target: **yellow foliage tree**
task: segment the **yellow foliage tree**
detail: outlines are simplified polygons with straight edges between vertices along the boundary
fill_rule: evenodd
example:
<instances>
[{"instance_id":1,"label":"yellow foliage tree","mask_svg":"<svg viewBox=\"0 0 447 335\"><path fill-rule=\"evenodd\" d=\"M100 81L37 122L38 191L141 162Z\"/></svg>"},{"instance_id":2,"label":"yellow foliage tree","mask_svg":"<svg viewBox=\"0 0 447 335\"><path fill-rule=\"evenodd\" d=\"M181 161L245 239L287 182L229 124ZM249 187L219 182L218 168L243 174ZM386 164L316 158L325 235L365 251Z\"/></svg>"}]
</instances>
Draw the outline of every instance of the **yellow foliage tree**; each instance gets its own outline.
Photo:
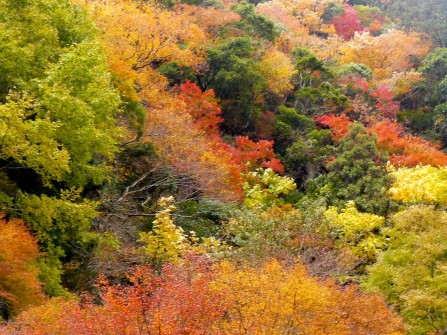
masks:
<instances>
[{"instance_id":1,"label":"yellow foliage tree","mask_svg":"<svg viewBox=\"0 0 447 335\"><path fill-rule=\"evenodd\" d=\"M227 262L212 268L208 258L194 257L183 264L168 264L159 272L146 267L136 268L128 277L131 285L111 285L102 279L101 286L102 305L87 302L81 305L73 301L53 300L47 305L24 312L15 322L6 327L0 326L0 333L7 335L17 334L28 335L65 335L78 334L93 335L100 334L109 335L122 334L130 335L145 334L168 335L174 334L197 335L277 335L292 334L315 335L402 335L404 331L401 320L387 308L380 296L361 294L354 285L341 289L331 282L321 282L309 276L301 264L287 269L274 260L259 268L237 267Z\"/></svg>"},{"instance_id":2,"label":"yellow foliage tree","mask_svg":"<svg viewBox=\"0 0 447 335\"><path fill-rule=\"evenodd\" d=\"M136 2L125 0L77 0L87 6L91 10L97 24L101 30L105 47L107 51L112 73L116 76L116 83L122 94L133 100L137 100L137 96L151 105L159 99L160 91L166 87L167 80L153 69L153 65L173 61L183 65L190 66L202 61L204 54L202 44L206 36L202 29L191 21L188 15L163 9L153 2Z\"/></svg>"},{"instance_id":3,"label":"yellow foliage tree","mask_svg":"<svg viewBox=\"0 0 447 335\"><path fill-rule=\"evenodd\" d=\"M257 209L265 209L274 206L281 205L284 201L280 196L289 194L289 193L297 188L293 178L280 176L274 172L271 168L266 169L260 169L247 173L244 177L248 180L243 183L243 189L245 194L244 205L246 208Z\"/></svg>"},{"instance_id":4,"label":"yellow foliage tree","mask_svg":"<svg viewBox=\"0 0 447 335\"><path fill-rule=\"evenodd\" d=\"M390 195L396 200L406 203L421 203L447 205L447 167L434 167L430 165L425 165L412 168L401 168L396 170L392 169L392 175L394 179L392 186L389 190Z\"/></svg>"},{"instance_id":5,"label":"yellow foliage tree","mask_svg":"<svg viewBox=\"0 0 447 335\"><path fill-rule=\"evenodd\" d=\"M220 322L221 334L278 335L282 334L331 335L365 334L396 335L404 333L401 321L387 309L383 301L379 297L362 295L353 286L341 292L333 283L322 283L309 276L303 266L298 264L289 270L283 267L274 260L257 269L246 266L240 269L227 262L220 267L213 285L216 290L226 292L226 299L231 303L227 311L227 317Z\"/></svg>"},{"instance_id":6,"label":"yellow foliage tree","mask_svg":"<svg viewBox=\"0 0 447 335\"><path fill-rule=\"evenodd\" d=\"M331 3L343 3L343 0L274 0L269 3L275 5L277 4L282 6L297 19L300 25L306 27L311 33L320 32L320 33L335 34L335 30L332 24L324 23L322 17L328 4Z\"/></svg>"},{"instance_id":7,"label":"yellow foliage tree","mask_svg":"<svg viewBox=\"0 0 447 335\"><path fill-rule=\"evenodd\" d=\"M190 21L202 28L207 37L203 42L204 46L208 42L216 41L219 37L221 32L230 25L235 23L241 20L241 16L227 8L221 8L197 6L184 4L175 5L175 11L188 16Z\"/></svg>"},{"instance_id":8,"label":"yellow foliage tree","mask_svg":"<svg viewBox=\"0 0 447 335\"><path fill-rule=\"evenodd\" d=\"M380 80L389 80L394 77L396 79L396 73L409 71L412 67L412 57L423 59L427 54L431 44L426 40L422 39L418 33L408 33L398 30L391 30L377 37L372 36L368 33L356 34L353 39L342 45L340 51L342 55L340 60L342 64L347 64L352 62L367 65L373 72L373 79ZM408 78L416 76L410 72Z\"/></svg>"},{"instance_id":9,"label":"yellow foliage tree","mask_svg":"<svg viewBox=\"0 0 447 335\"><path fill-rule=\"evenodd\" d=\"M143 242L145 245L143 249L145 254L152 262L158 266L170 262L176 262L183 253L188 245L181 227L177 227L171 217L171 212L177 208L173 205L174 198L172 196L167 198L162 198L158 201L158 205L163 208L163 209L156 214L156 220L153 221L153 226L152 231L140 233L140 242Z\"/></svg>"},{"instance_id":10,"label":"yellow foliage tree","mask_svg":"<svg viewBox=\"0 0 447 335\"><path fill-rule=\"evenodd\" d=\"M102 33L104 44L107 51L112 73L115 75L115 83L126 100L141 101L147 109L147 117L144 137L160 150L162 157L172 165L178 174L193 180L190 197L194 197L199 193L209 197L229 201L240 200L241 190L234 164L227 159L228 155L222 147L213 147L205 133L199 129L187 112L189 106L167 90L168 79L154 69L162 63L175 62L181 66L200 67L205 58L205 47L217 31L212 32L213 27L220 30L226 25L240 19L239 15L230 15L225 19L215 20L214 27L210 16L224 13L217 10L198 8L194 6L177 6L175 11L168 10L151 1L108 0L78 0L90 9Z\"/></svg>"},{"instance_id":11,"label":"yellow foliage tree","mask_svg":"<svg viewBox=\"0 0 447 335\"><path fill-rule=\"evenodd\" d=\"M267 49L265 53L260 62L260 66L261 72L266 76L267 80L270 90L279 96L284 97L287 93L293 89L291 82L291 78L297 71L295 70L290 58L286 55L274 47L270 47L272 48Z\"/></svg>"},{"instance_id":12,"label":"yellow foliage tree","mask_svg":"<svg viewBox=\"0 0 447 335\"><path fill-rule=\"evenodd\" d=\"M372 214L359 212L355 206L354 201L350 201L345 205L340 214L337 207L330 207L325 213L325 217L336 231L339 244L341 248L348 246L349 250L353 255L361 258L366 261L374 261L379 253L385 245L384 238L376 233L383 226L385 221L384 217L379 216Z\"/></svg>"}]
</instances>

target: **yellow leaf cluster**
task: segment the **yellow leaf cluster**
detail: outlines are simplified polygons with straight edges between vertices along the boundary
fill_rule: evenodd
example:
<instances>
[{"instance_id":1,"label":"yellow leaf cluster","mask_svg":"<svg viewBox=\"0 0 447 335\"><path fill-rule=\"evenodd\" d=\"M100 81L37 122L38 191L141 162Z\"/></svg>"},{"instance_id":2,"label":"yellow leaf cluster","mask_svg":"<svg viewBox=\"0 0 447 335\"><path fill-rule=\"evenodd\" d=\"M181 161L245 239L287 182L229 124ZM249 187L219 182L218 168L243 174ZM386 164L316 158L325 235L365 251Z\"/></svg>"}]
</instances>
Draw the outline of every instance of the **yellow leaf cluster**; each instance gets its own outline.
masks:
<instances>
[{"instance_id":1,"label":"yellow leaf cluster","mask_svg":"<svg viewBox=\"0 0 447 335\"><path fill-rule=\"evenodd\" d=\"M408 33L398 30L391 30L386 33L374 38L370 33L356 34L354 38L341 46L340 51L342 55L340 60L342 64L347 64L352 62L367 65L373 72L373 79L379 80L390 79L397 72L404 72L412 68L412 57L423 59L428 53L430 46L429 42L421 38L419 34L415 33Z\"/></svg>"},{"instance_id":2,"label":"yellow leaf cluster","mask_svg":"<svg viewBox=\"0 0 447 335\"><path fill-rule=\"evenodd\" d=\"M225 297L230 302L226 317L219 326L221 334L281 335L286 334L326 335L371 334L403 334L402 326L398 318L389 313L383 303L379 299L363 297L352 287L343 292L338 290L332 283L321 283L308 275L303 265L298 264L289 269L284 268L274 259L259 268L244 267L238 269L227 261L220 266L213 284L215 291L226 292ZM378 322L370 322L374 317L370 319L371 311L367 311L373 304Z\"/></svg>"},{"instance_id":3,"label":"yellow leaf cluster","mask_svg":"<svg viewBox=\"0 0 447 335\"><path fill-rule=\"evenodd\" d=\"M418 72L413 69L409 71L399 72L393 72L392 77L382 81L390 87L393 94L395 96L401 95L409 92L413 88L415 84L423 80L422 73Z\"/></svg>"},{"instance_id":4,"label":"yellow leaf cluster","mask_svg":"<svg viewBox=\"0 0 447 335\"><path fill-rule=\"evenodd\" d=\"M262 58L260 62L260 67L261 71L267 79L270 90L281 97L283 97L285 94L293 89L291 82L292 76L297 72L294 67L289 57L274 47L269 48L265 54Z\"/></svg>"},{"instance_id":5,"label":"yellow leaf cluster","mask_svg":"<svg viewBox=\"0 0 447 335\"><path fill-rule=\"evenodd\" d=\"M137 4L133 1L119 0L98 0L92 5L86 6L91 12L102 33L103 43L108 55L111 72L117 77L116 84L124 96L132 100L137 100L137 96L141 99L149 101L156 101L158 93L167 86L167 80L153 69L153 65L158 65L164 62L174 61L181 65L192 66L203 61L204 57L203 42L207 39L203 29L191 21L189 16L180 12L169 11L161 8L152 2L141 2Z\"/></svg>"},{"instance_id":6,"label":"yellow leaf cluster","mask_svg":"<svg viewBox=\"0 0 447 335\"><path fill-rule=\"evenodd\" d=\"M447 205L447 167L435 167L428 165L411 168L401 168L391 173L394 180L393 184L389 191L390 195L396 200L406 203L422 203Z\"/></svg>"},{"instance_id":7,"label":"yellow leaf cluster","mask_svg":"<svg viewBox=\"0 0 447 335\"><path fill-rule=\"evenodd\" d=\"M349 201L339 214L339 212L337 207L330 207L325 213L325 217L333 227L337 230L337 234L340 242L340 246L349 245L352 253L367 260L374 260L384 246L384 241L382 237L374 233L383 226L385 221L383 217L368 213L363 213L358 211L353 201Z\"/></svg>"},{"instance_id":8,"label":"yellow leaf cluster","mask_svg":"<svg viewBox=\"0 0 447 335\"><path fill-rule=\"evenodd\" d=\"M253 209L261 209L279 205L283 203L283 200L279 196L288 194L297 188L293 178L280 176L275 173L272 169L268 168L269 169L260 169L247 173L245 177L249 180L242 185L245 194L244 203L245 207Z\"/></svg>"},{"instance_id":9,"label":"yellow leaf cluster","mask_svg":"<svg viewBox=\"0 0 447 335\"><path fill-rule=\"evenodd\" d=\"M60 124L59 122L52 121L48 115L46 118L38 118L34 119L30 117L39 107L39 101L35 98L26 93L20 94L12 93L7 98L6 104L0 104L0 134L2 134L1 143L0 159L4 159L6 161L11 158L29 168L31 168L40 175L45 185L51 187L50 180L62 181L66 173L70 172L69 162L70 160L70 152L56 140L56 131Z\"/></svg>"},{"instance_id":10,"label":"yellow leaf cluster","mask_svg":"<svg viewBox=\"0 0 447 335\"><path fill-rule=\"evenodd\" d=\"M158 205L164 208L156 214L156 219L153 223L153 231L140 233L140 240L138 241L145 243L144 253L149 259L160 265L166 263L171 262L175 263L183 253L187 246L187 244L181 227L176 227L170 213L176 209L173 203L173 196L166 198L161 198L158 203Z\"/></svg>"}]
</instances>

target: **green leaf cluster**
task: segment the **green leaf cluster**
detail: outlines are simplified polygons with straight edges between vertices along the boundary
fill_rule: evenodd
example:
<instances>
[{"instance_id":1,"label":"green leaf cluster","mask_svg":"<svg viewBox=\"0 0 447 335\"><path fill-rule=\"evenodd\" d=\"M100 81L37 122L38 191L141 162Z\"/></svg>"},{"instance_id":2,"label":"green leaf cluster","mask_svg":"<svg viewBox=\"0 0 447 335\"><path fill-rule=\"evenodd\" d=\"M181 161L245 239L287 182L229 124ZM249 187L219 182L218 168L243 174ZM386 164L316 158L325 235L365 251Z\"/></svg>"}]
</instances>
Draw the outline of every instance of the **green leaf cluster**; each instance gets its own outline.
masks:
<instances>
[{"instance_id":1,"label":"green leaf cluster","mask_svg":"<svg viewBox=\"0 0 447 335\"><path fill-rule=\"evenodd\" d=\"M255 9L255 5L243 1L239 4L232 7L232 10L238 13L242 18L242 20L236 24L239 28L246 32L248 36L255 36L266 39L271 42L274 42L275 38L279 37L280 33L279 27L272 21L263 15L256 13Z\"/></svg>"},{"instance_id":2,"label":"green leaf cluster","mask_svg":"<svg viewBox=\"0 0 447 335\"><path fill-rule=\"evenodd\" d=\"M447 301L445 297L447 278L447 248L445 242L447 238L447 212L436 210L431 206L418 205L409 208L393 216L391 222L395 225L385 232L389 239L389 248L379 258L378 262L369 268L369 274L365 280L364 287L372 291L378 291L385 295L387 301L395 306L402 314L411 328L409 334L444 334L447 327L447 321L445 317L447 310Z\"/></svg>"},{"instance_id":3,"label":"green leaf cluster","mask_svg":"<svg viewBox=\"0 0 447 335\"><path fill-rule=\"evenodd\" d=\"M91 189L104 183L109 177L111 160L116 152L120 131L116 124L121 102L119 95L112 85L112 80L97 31L84 9L66 0L42 0L12 1L0 0L0 38L2 45L0 53L0 160L2 187L0 193L2 210L13 216L17 216L25 220L37 237L44 256L41 261L41 277L49 294L56 295L64 292L61 285L64 264L76 259L91 249L92 244L96 243L96 236L90 232L91 221L96 217L96 202L81 198L87 196L81 189Z\"/></svg>"},{"instance_id":4,"label":"green leaf cluster","mask_svg":"<svg viewBox=\"0 0 447 335\"><path fill-rule=\"evenodd\" d=\"M242 184L245 195L244 200L244 205L246 208L259 209L264 209L284 203L284 201L280 196L289 194L292 191L296 189L296 185L291 177L283 177L276 174L271 168L267 169L260 169L246 174L247 181Z\"/></svg>"},{"instance_id":5,"label":"green leaf cluster","mask_svg":"<svg viewBox=\"0 0 447 335\"><path fill-rule=\"evenodd\" d=\"M360 124L354 123L350 128L348 133L335 149L336 156L332 161L327 164L328 173L325 175L321 175L309 182L307 193L312 196L324 197L329 205L334 205L341 209L347 202L351 200L355 202L358 209L364 212L372 213L380 215L384 215L390 210L390 201L387 196L386 192L390 184L390 178L387 173L385 167L386 158L378 150L376 145L377 141L376 137L370 133Z\"/></svg>"},{"instance_id":6,"label":"green leaf cluster","mask_svg":"<svg viewBox=\"0 0 447 335\"><path fill-rule=\"evenodd\" d=\"M208 50L208 58L209 70L205 76L198 76L199 85L204 89L213 88L217 97L221 99L222 115L224 119L223 127L230 133L240 133L241 131L254 128L256 118L260 113L260 109L256 100L260 94L264 91L267 86L267 82L260 70L258 64L254 59L254 55L258 46L251 38L245 37L228 38L226 41Z\"/></svg>"}]
</instances>

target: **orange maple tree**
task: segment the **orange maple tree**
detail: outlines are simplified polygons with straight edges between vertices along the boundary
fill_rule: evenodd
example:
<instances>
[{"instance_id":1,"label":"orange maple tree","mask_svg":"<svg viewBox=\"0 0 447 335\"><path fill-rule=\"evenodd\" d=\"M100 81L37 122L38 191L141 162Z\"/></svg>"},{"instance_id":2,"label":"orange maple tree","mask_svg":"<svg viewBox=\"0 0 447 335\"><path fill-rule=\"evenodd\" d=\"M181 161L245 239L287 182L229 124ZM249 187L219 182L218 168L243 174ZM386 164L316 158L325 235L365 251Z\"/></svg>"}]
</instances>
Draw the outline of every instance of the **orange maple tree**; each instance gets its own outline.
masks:
<instances>
[{"instance_id":1,"label":"orange maple tree","mask_svg":"<svg viewBox=\"0 0 447 335\"><path fill-rule=\"evenodd\" d=\"M236 137L234 147L224 142L219 134L219 125L222 121L220 108L213 90L202 92L196 84L188 81L181 85L177 109L182 113L178 117L183 120L178 123L173 120L165 119L161 113L157 121L165 123L164 130L173 134L164 137L154 136L152 140L162 148L172 150L172 160L180 170L189 173L210 186L205 188L214 192L222 191L220 198L227 199L234 199L242 195L240 186L241 180L241 174L259 167L270 168L277 172L283 173L284 169L280 161L273 152L273 141L262 140L255 142L244 136ZM198 157L202 149L204 156ZM183 155L183 148L187 150ZM175 122L177 127L172 128ZM148 121L154 122L153 118Z\"/></svg>"},{"instance_id":2,"label":"orange maple tree","mask_svg":"<svg viewBox=\"0 0 447 335\"><path fill-rule=\"evenodd\" d=\"M43 301L42 287L38 279L38 272L36 264L39 253L36 239L30 234L23 221L15 219L7 221L4 217L4 215L0 215L0 317L6 317L17 312L26 307L37 304Z\"/></svg>"},{"instance_id":3,"label":"orange maple tree","mask_svg":"<svg viewBox=\"0 0 447 335\"><path fill-rule=\"evenodd\" d=\"M389 159L392 164L396 166L414 167L420 164L438 166L447 166L447 155L439 150L439 145L419 137L405 133L404 128L396 122L392 122L388 120L384 120L371 126L367 129L377 135L378 139L377 145L379 149L386 151L389 155Z\"/></svg>"},{"instance_id":4,"label":"orange maple tree","mask_svg":"<svg viewBox=\"0 0 447 335\"><path fill-rule=\"evenodd\" d=\"M283 173L284 169L279 159L277 159L273 149L273 141L262 140L255 142L251 140L246 136L240 136L236 138L235 146L232 150L233 157L235 161L244 171L253 170L259 167L270 168L276 172Z\"/></svg>"},{"instance_id":5,"label":"orange maple tree","mask_svg":"<svg viewBox=\"0 0 447 335\"><path fill-rule=\"evenodd\" d=\"M160 151L165 159L170 162L177 173L191 177L195 185L192 191L211 198L226 201L239 201L242 197L242 189L240 185L240 176L239 169L228 154L228 149L222 143L219 136L210 137L196 125L193 118L187 111L187 105L181 106L182 101L174 98L171 105L166 105L162 108L149 109L146 127L146 136ZM184 111L180 112L181 107Z\"/></svg>"},{"instance_id":6,"label":"orange maple tree","mask_svg":"<svg viewBox=\"0 0 447 335\"><path fill-rule=\"evenodd\" d=\"M221 32L232 24L241 20L241 16L227 8L221 8L197 6L185 4L179 4L174 7L175 12L180 13L190 18L190 22L197 24L205 33L208 39L204 39L203 43L214 41L218 39Z\"/></svg>"},{"instance_id":7,"label":"orange maple tree","mask_svg":"<svg viewBox=\"0 0 447 335\"><path fill-rule=\"evenodd\" d=\"M98 287L101 293L101 304L97 306L89 295L85 296L83 302L54 299L47 304L33 308L21 314L15 322L2 330L2 334L13 334L17 332L23 335L51 335L55 334L64 335L74 334L95 335L141 335L146 334L169 335L196 335L217 334L212 327L218 319L223 318L227 305L227 300L223 294L209 286L214 274L210 267L211 263L206 257L192 256L183 264L178 266L166 265L161 275L146 265L138 267L127 275L127 284L113 285L104 278L99 278Z\"/></svg>"},{"instance_id":8,"label":"orange maple tree","mask_svg":"<svg viewBox=\"0 0 447 335\"><path fill-rule=\"evenodd\" d=\"M422 138L406 133L404 128L395 121L391 121L387 119L385 119L368 127L367 130L377 136L377 148L387 153L390 163L397 167L405 166L406 167L413 167L418 165L447 166L447 155L439 150L439 145ZM331 114L316 117L315 120L320 124L329 127L332 138L335 142L339 142L348 133L348 129L352 122L345 114L338 116Z\"/></svg>"},{"instance_id":9,"label":"orange maple tree","mask_svg":"<svg viewBox=\"0 0 447 335\"><path fill-rule=\"evenodd\" d=\"M341 140L344 136L348 134L349 130L349 127L352 123L351 119L347 115L343 114L337 116L333 114L325 114L327 115L318 116L314 117L315 121L322 125L329 127L333 141L337 142Z\"/></svg>"}]
</instances>

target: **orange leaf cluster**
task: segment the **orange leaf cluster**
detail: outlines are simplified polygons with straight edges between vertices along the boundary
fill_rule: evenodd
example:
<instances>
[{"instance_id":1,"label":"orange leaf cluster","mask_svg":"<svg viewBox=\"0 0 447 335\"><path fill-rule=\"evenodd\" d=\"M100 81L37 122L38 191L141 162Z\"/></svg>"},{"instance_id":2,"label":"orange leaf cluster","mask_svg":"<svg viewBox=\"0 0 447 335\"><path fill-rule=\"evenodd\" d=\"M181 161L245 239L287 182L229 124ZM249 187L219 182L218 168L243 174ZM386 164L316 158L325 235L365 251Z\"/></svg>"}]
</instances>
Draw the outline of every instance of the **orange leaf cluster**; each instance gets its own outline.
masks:
<instances>
[{"instance_id":1,"label":"orange leaf cluster","mask_svg":"<svg viewBox=\"0 0 447 335\"><path fill-rule=\"evenodd\" d=\"M242 196L241 183L241 174L258 167L271 168L277 172L284 172L284 168L273 151L273 142L264 140L257 142L252 141L246 137L236 137L235 148L223 141L220 135L218 127L222 120L220 116L221 111L212 89L203 93L196 84L188 82L180 86L180 93L176 102L177 115L166 105L163 110L153 110L148 119L148 129L152 142L158 146L169 161L173 162L178 171L192 176L198 183L205 195L228 201L240 200Z\"/></svg>"},{"instance_id":2,"label":"orange leaf cluster","mask_svg":"<svg viewBox=\"0 0 447 335\"><path fill-rule=\"evenodd\" d=\"M203 131L199 130L193 119L186 111L187 106L183 106L184 112L179 112L179 100L174 100L172 106L167 105L162 108L149 110L146 128L146 133L152 143L159 149L166 160L171 163L179 174L185 174L193 179L196 188L204 195L208 197L225 201L239 201L242 197L242 189L240 183L240 174L238 166L234 163L228 153L228 149L223 145L219 137L211 138Z\"/></svg>"},{"instance_id":3,"label":"orange leaf cluster","mask_svg":"<svg viewBox=\"0 0 447 335\"><path fill-rule=\"evenodd\" d=\"M207 135L212 137L219 136L219 124L224 120L220 117L221 113L221 110L219 106L213 90L212 89L205 92L202 92L200 88L195 84L187 80L186 83L181 85L180 88L181 94L177 97L184 102L187 107L186 111L193 119L199 130L204 131Z\"/></svg>"},{"instance_id":4,"label":"orange leaf cluster","mask_svg":"<svg viewBox=\"0 0 447 335\"><path fill-rule=\"evenodd\" d=\"M189 17L191 22L193 22L202 28L202 29L206 34L209 40L216 40L221 32L228 26L241 20L240 15L228 9L223 9L212 7L195 6L184 4L175 5L175 11Z\"/></svg>"},{"instance_id":5,"label":"orange leaf cluster","mask_svg":"<svg viewBox=\"0 0 447 335\"><path fill-rule=\"evenodd\" d=\"M408 167L413 167L420 164L438 166L447 166L447 155L439 150L439 146L429 141L419 137L411 135L405 133L403 128L396 122L392 122L388 120L384 120L371 126L367 129L377 135L378 139L377 145L379 149L383 150L389 153L389 161L395 166L399 167L403 166Z\"/></svg>"},{"instance_id":6,"label":"orange leaf cluster","mask_svg":"<svg viewBox=\"0 0 447 335\"><path fill-rule=\"evenodd\" d=\"M316 116L315 121L321 124L330 128L331 136L334 142L339 142L349 131L349 127L352 123L349 117L344 114L337 116L333 114L326 114L328 115Z\"/></svg>"},{"instance_id":7,"label":"orange leaf cluster","mask_svg":"<svg viewBox=\"0 0 447 335\"><path fill-rule=\"evenodd\" d=\"M276 172L283 173L284 169L279 159L277 159L273 149L273 141L261 140L257 142L252 141L246 136L241 136L236 138L236 146L233 150L233 157L236 163L241 167L245 166L251 170L252 170L258 167L270 168Z\"/></svg>"},{"instance_id":8,"label":"orange leaf cluster","mask_svg":"<svg viewBox=\"0 0 447 335\"><path fill-rule=\"evenodd\" d=\"M431 44L415 33L408 33L398 30L391 30L377 37L372 36L368 33L360 34L356 34L353 39L346 43L340 48L341 55L341 63L346 64L352 62L364 64L370 68L373 72L373 78L379 81L391 78L395 72L404 72L413 68L413 58L423 59L427 54Z\"/></svg>"},{"instance_id":9,"label":"orange leaf cluster","mask_svg":"<svg viewBox=\"0 0 447 335\"><path fill-rule=\"evenodd\" d=\"M0 219L0 313L3 306L7 306L8 313L16 313L19 309L42 302L43 296L42 289L37 277L38 273L36 266L36 261L39 254L36 240L30 234L23 221L13 219L7 222L1 214Z\"/></svg>"},{"instance_id":10,"label":"orange leaf cluster","mask_svg":"<svg viewBox=\"0 0 447 335\"><path fill-rule=\"evenodd\" d=\"M408 167L413 167L418 165L447 166L447 155L439 150L439 146L425 139L405 133L404 129L395 121L385 119L366 128L377 136L377 148L389 153L389 160L394 166L399 167L403 166ZM330 128L332 138L335 142L339 142L348 132L352 121L345 115L336 116L331 114L316 117L315 120L319 123Z\"/></svg>"},{"instance_id":11,"label":"orange leaf cluster","mask_svg":"<svg viewBox=\"0 0 447 335\"><path fill-rule=\"evenodd\" d=\"M361 294L353 285L342 290L330 282L320 282L309 276L302 265L297 265L290 269L284 268L276 261L272 261L257 269L248 267L237 268L228 263L213 267L205 256L192 256L182 265L167 265L160 274L147 267L139 267L128 276L130 285L110 285L103 279L101 290L102 305L96 305L88 301L83 304L54 300L51 304L33 309L21 314L15 323L3 329L2 334L41 335L59 334L110 335L140 335L145 334L168 335L236 335L240 334L263 335L297 334L303 331L308 335L356 335L360 334L385 335L399 335L404 333L401 320L390 311L380 297Z\"/></svg>"},{"instance_id":12,"label":"orange leaf cluster","mask_svg":"<svg viewBox=\"0 0 447 335\"><path fill-rule=\"evenodd\" d=\"M262 3L257 6L256 12L262 14L278 23L279 23L292 33L296 35L309 35L309 28L302 25L293 14L285 8L283 4L279 3L267 2L266 3Z\"/></svg>"}]
</instances>

